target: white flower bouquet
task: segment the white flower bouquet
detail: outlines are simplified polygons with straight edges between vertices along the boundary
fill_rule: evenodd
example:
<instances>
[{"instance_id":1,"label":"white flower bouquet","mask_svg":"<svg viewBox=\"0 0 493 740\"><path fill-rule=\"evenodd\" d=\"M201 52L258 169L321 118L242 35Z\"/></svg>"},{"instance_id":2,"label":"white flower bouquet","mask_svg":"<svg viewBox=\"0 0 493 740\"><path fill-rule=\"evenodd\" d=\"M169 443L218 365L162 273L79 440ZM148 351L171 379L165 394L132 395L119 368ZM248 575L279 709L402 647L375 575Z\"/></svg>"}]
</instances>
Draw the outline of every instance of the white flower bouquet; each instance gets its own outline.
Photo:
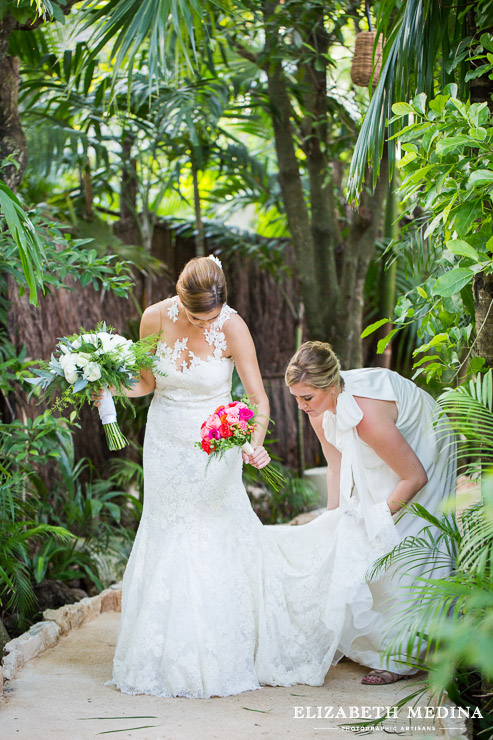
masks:
<instances>
[{"instance_id":1,"label":"white flower bouquet","mask_svg":"<svg viewBox=\"0 0 493 740\"><path fill-rule=\"evenodd\" d=\"M74 407L77 412L85 402L90 402L94 393L105 391L99 407L99 412L110 450L120 450L128 443L118 426L111 388L122 403L128 403L128 399L124 391L131 388L137 381L142 368L152 368L154 360L152 352L158 338L153 336L134 342L114 333L112 328L101 322L92 333L81 328L80 333L61 338L57 344L58 356L52 354L50 362L40 362L41 367L32 370L37 377L26 379L35 386L41 388L43 398L56 394L54 408L61 409L69 405Z\"/></svg>"}]
</instances>

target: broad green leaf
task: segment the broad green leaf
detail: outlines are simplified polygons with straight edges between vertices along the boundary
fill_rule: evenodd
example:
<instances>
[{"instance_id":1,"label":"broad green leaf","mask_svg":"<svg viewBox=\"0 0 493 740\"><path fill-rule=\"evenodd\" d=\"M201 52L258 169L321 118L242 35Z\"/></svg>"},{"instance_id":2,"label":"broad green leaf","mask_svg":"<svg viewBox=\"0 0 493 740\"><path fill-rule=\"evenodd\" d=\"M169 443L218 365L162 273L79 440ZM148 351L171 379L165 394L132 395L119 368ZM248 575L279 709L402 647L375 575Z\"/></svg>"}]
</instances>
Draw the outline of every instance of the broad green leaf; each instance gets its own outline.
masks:
<instances>
[{"instance_id":1,"label":"broad green leaf","mask_svg":"<svg viewBox=\"0 0 493 740\"><path fill-rule=\"evenodd\" d=\"M479 261L479 256L476 250L470 245L465 241L457 239L455 240L448 240L446 243L447 248L451 253L456 255L468 257L475 261Z\"/></svg>"},{"instance_id":2,"label":"broad green leaf","mask_svg":"<svg viewBox=\"0 0 493 740\"><path fill-rule=\"evenodd\" d=\"M480 187L484 185L493 184L493 170L479 169L471 173L467 183L467 188L470 189Z\"/></svg>"},{"instance_id":3,"label":"broad green leaf","mask_svg":"<svg viewBox=\"0 0 493 740\"><path fill-rule=\"evenodd\" d=\"M432 295L445 296L451 296L456 293L459 293L472 279L474 274L470 269L464 268L454 268L449 271L441 275L435 282L432 289Z\"/></svg>"},{"instance_id":4,"label":"broad green leaf","mask_svg":"<svg viewBox=\"0 0 493 740\"><path fill-rule=\"evenodd\" d=\"M472 200L464 203L458 207L454 215L454 220L453 225L459 237L466 235L475 221L481 217L482 213L482 204L476 200Z\"/></svg>"},{"instance_id":5,"label":"broad green leaf","mask_svg":"<svg viewBox=\"0 0 493 740\"><path fill-rule=\"evenodd\" d=\"M455 83L448 83L443 89L443 95L445 95L449 98L455 99L457 95L458 91L458 85ZM439 97L441 96L436 96Z\"/></svg>"},{"instance_id":6,"label":"broad green leaf","mask_svg":"<svg viewBox=\"0 0 493 740\"><path fill-rule=\"evenodd\" d=\"M484 75L487 71L491 69L491 64L484 64L479 67L473 70L471 70L466 73L464 81L468 83L471 79L475 79Z\"/></svg>"},{"instance_id":7,"label":"broad green leaf","mask_svg":"<svg viewBox=\"0 0 493 740\"><path fill-rule=\"evenodd\" d=\"M443 95L437 95L434 99L430 100L429 105L430 110L441 114L445 108L445 106L450 96L445 94Z\"/></svg>"},{"instance_id":8,"label":"broad green leaf","mask_svg":"<svg viewBox=\"0 0 493 740\"><path fill-rule=\"evenodd\" d=\"M420 114L425 115L426 103L427 97L426 93L422 92L413 98L412 105L415 110Z\"/></svg>"},{"instance_id":9,"label":"broad green leaf","mask_svg":"<svg viewBox=\"0 0 493 740\"><path fill-rule=\"evenodd\" d=\"M430 224L428 226L424 234L425 239L433 233L443 219L443 213L439 213L438 215L434 217Z\"/></svg>"},{"instance_id":10,"label":"broad green leaf","mask_svg":"<svg viewBox=\"0 0 493 740\"><path fill-rule=\"evenodd\" d=\"M433 337L430 341L420 346L413 351L413 356L427 352L429 349L445 343L449 341L449 335L446 333L439 333Z\"/></svg>"},{"instance_id":11,"label":"broad green leaf","mask_svg":"<svg viewBox=\"0 0 493 740\"><path fill-rule=\"evenodd\" d=\"M383 353L395 334L402 328L400 327L393 329L384 337L378 342L377 347L377 353L379 354Z\"/></svg>"},{"instance_id":12,"label":"broad green leaf","mask_svg":"<svg viewBox=\"0 0 493 740\"><path fill-rule=\"evenodd\" d=\"M469 121L469 113L466 105L461 101L455 98L452 98L452 103L457 109L464 118Z\"/></svg>"},{"instance_id":13,"label":"broad green leaf","mask_svg":"<svg viewBox=\"0 0 493 740\"><path fill-rule=\"evenodd\" d=\"M384 318L373 323L366 327L364 330L361 334L361 338L364 338L372 333L382 326L386 324L389 320L385 318Z\"/></svg>"},{"instance_id":14,"label":"broad green leaf","mask_svg":"<svg viewBox=\"0 0 493 740\"><path fill-rule=\"evenodd\" d=\"M415 113L414 108L409 104L405 102L399 102L392 105L392 110L396 116L401 116Z\"/></svg>"},{"instance_id":15,"label":"broad green leaf","mask_svg":"<svg viewBox=\"0 0 493 740\"><path fill-rule=\"evenodd\" d=\"M418 294L423 298L427 300L428 296L425 290L421 286L417 286L416 291L417 289Z\"/></svg>"},{"instance_id":16,"label":"broad green leaf","mask_svg":"<svg viewBox=\"0 0 493 740\"><path fill-rule=\"evenodd\" d=\"M473 138L483 141L486 139L487 133L486 129L483 127L474 127L476 128L471 128L468 133Z\"/></svg>"},{"instance_id":17,"label":"broad green leaf","mask_svg":"<svg viewBox=\"0 0 493 740\"><path fill-rule=\"evenodd\" d=\"M480 43L486 51L493 52L493 37L491 34L487 33L482 33L480 39Z\"/></svg>"},{"instance_id":18,"label":"broad green leaf","mask_svg":"<svg viewBox=\"0 0 493 740\"><path fill-rule=\"evenodd\" d=\"M415 151L408 151L404 156L396 165L400 168L404 167L416 159L418 155Z\"/></svg>"},{"instance_id":19,"label":"broad green leaf","mask_svg":"<svg viewBox=\"0 0 493 740\"><path fill-rule=\"evenodd\" d=\"M445 156L468 145L472 144L470 137L462 135L457 136L453 136L441 139L436 146L436 152L441 156Z\"/></svg>"},{"instance_id":20,"label":"broad green leaf","mask_svg":"<svg viewBox=\"0 0 493 740\"><path fill-rule=\"evenodd\" d=\"M486 361L483 357L476 356L476 357L471 358L469 365L469 368L472 374L476 374L477 373L481 370L484 365Z\"/></svg>"}]
</instances>

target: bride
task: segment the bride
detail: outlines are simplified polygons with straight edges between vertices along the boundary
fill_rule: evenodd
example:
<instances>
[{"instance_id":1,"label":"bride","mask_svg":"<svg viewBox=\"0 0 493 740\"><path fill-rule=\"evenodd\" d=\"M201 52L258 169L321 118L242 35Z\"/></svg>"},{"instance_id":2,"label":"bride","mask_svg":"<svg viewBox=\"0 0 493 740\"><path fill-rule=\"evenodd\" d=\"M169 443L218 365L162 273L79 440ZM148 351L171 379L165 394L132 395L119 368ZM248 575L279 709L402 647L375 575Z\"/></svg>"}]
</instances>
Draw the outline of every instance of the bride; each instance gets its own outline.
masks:
<instances>
[{"instance_id":1,"label":"bride","mask_svg":"<svg viewBox=\"0 0 493 740\"><path fill-rule=\"evenodd\" d=\"M201 698L231 695L269 685L289 686L300 683L322 686L329 667L343 656L338 648L346 619L352 614L357 621L373 601L363 575L372 562L396 543L395 528L386 503L375 505L379 524L371 543L366 536L362 510L356 496L347 507L328 511L304 527L263 526L252 509L242 481L242 459L262 469L271 459L262 445L270 412L251 335L243 319L228 306L225 277L216 257L191 259L177 281L177 295L148 307L141 318L141 337L158 333L154 374L146 370L128 395L134 397L154 393L148 414L144 445L144 502L142 516L123 579L121 620L113 664L112 684L125 693ZM231 400L231 377L235 365L248 397L258 406L258 423L250 457L236 448L227 451L222 459L208 458L195 444L202 423L216 407Z\"/></svg>"}]
</instances>

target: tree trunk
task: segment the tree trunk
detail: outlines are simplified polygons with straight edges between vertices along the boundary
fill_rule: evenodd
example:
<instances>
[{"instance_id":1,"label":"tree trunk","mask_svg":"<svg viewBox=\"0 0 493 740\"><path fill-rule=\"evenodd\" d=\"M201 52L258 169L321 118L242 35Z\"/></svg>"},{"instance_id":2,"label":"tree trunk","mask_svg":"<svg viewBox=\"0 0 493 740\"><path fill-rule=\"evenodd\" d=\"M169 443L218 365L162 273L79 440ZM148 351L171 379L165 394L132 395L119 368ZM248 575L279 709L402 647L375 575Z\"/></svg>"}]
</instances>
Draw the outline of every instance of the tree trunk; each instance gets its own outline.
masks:
<instances>
[{"instance_id":1,"label":"tree trunk","mask_svg":"<svg viewBox=\"0 0 493 740\"><path fill-rule=\"evenodd\" d=\"M122 138L122 170L121 181L120 204L120 226L122 230L130 229L136 231L138 230L137 216L137 195L138 187L136 161L132 154L132 148L135 136L126 132Z\"/></svg>"},{"instance_id":2,"label":"tree trunk","mask_svg":"<svg viewBox=\"0 0 493 740\"><path fill-rule=\"evenodd\" d=\"M493 275L487 275L484 273L480 273L474 276L473 287L473 292L475 307L475 319L477 336L476 347L478 355L485 358L485 362L486 367L493 367Z\"/></svg>"},{"instance_id":3,"label":"tree trunk","mask_svg":"<svg viewBox=\"0 0 493 740\"><path fill-rule=\"evenodd\" d=\"M17 163L18 167L13 164L5 164L0 171L1 178L14 192L22 179L27 163L27 145L25 136L19 119L18 108L19 60L7 55L10 33L16 27L16 22L9 14L0 21L0 167L7 158L13 158Z\"/></svg>"},{"instance_id":4,"label":"tree trunk","mask_svg":"<svg viewBox=\"0 0 493 740\"><path fill-rule=\"evenodd\" d=\"M387 149L385 149L382 157L380 174L375 190L370 194L368 189L364 187L358 212L352 223L343 253L340 296L336 308L337 351L343 368L361 367L363 362L361 337L364 305L364 288L369 265L375 251L375 242L383 221L383 201L387 191L388 169Z\"/></svg>"},{"instance_id":5,"label":"tree trunk","mask_svg":"<svg viewBox=\"0 0 493 740\"><path fill-rule=\"evenodd\" d=\"M493 275L479 274L475 275L473 283L473 292L475 307L475 320L477 336L476 347L478 354L486 359L486 367L493 367ZM469 84L471 102L487 102L490 112L493 112L493 83L486 74L482 76L472 79ZM473 37L477 34L474 13L474 7L472 3L466 15L466 25L467 33ZM493 29L489 29L491 34Z\"/></svg>"},{"instance_id":6,"label":"tree trunk","mask_svg":"<svg viewBox=\"0 0 493 740\"><path fill-rule=\"evenodd\" d=\"M308 209L301 179L300 168L295 149L292 125L292 110L285 78L280 60L275 56L278 40L278 20L276 13L277 1L268 0L264 5L264 12L266 35L265 53L269 60L266 69L268 80L268 94L270 105L282 196L297 262L310 337L323 338L323 323L320 308L318 276L314 258L314 248Z\"/></svg>"}]
</instances>

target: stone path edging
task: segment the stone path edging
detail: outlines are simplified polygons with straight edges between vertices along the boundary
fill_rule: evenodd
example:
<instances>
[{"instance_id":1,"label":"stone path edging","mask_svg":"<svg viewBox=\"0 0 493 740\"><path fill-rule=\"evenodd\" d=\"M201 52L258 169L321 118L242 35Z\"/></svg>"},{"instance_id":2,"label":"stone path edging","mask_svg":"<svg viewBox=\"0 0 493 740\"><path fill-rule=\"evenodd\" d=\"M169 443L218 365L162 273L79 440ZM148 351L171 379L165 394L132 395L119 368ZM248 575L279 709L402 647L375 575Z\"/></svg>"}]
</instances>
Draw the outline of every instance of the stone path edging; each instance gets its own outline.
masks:
<instances>
[{"instance_id":1,"label":"stone path edging","mask_svg":"<svg viewBox=\"0 0 493 740\"><path fill-rule=\"evenodd\" d=\"M121 611L121 593L122 583L118 582L93 597L86 597L75 603L65 605L57 609L48 609L43 612L44 621L33 624L30 629L18 637L13 639L4 646L4 653L0 666L0 694L2 693L4 681L14 678L25 663L56 644L62 636L85 623L94 619L104 611Z\"/></svg>"}]
</instances>

